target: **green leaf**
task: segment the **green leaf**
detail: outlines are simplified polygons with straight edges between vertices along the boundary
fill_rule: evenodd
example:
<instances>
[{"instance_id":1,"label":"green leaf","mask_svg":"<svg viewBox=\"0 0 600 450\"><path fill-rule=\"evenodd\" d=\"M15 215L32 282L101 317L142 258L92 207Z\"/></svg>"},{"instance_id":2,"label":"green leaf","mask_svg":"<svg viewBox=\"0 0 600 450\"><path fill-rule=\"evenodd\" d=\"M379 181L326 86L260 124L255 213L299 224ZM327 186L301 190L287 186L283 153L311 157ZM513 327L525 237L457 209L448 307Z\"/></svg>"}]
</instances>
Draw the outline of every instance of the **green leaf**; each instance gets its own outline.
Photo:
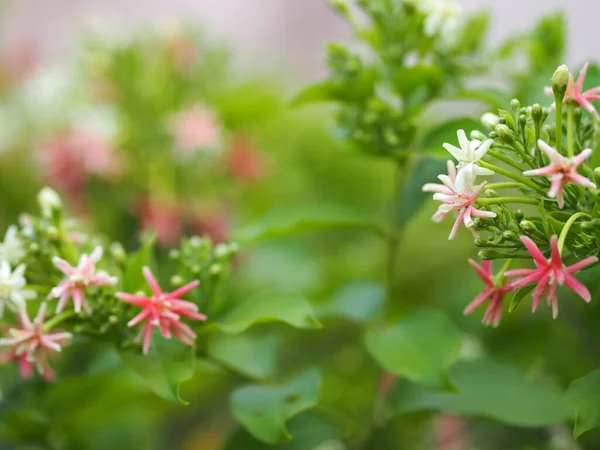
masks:
<instances>
[{"instance_id":1,"label":"green leaf","mask_svg":"<svg viewBox=\"0 0 600 450\"><path fill-rule=\"evenodd\" d=\"M222 364L243 375L259 380L271 377L275 372L277 360L279 343L279 337L274 334L260 334L247 332L245 333L236 335L226 334L219 334L211 338L207 348L208 355Z\"/></svg>"},{"instance_id":2,"label":"green leaf","mask_svg":"<svg viewBox=\"0 0 600 450\"><path fill-rule=\"evenodd\" d=\"M320 382L320 375L317 370L311 369L301 374L287 383L279 386L248 385L235 390L231 397L231 410L234 417L255 437L269 444L276 444L289 441L292 437L286 428L286 422L296 415L317 405Z\"/></svg>"},{"instance_id":3,"label":"green leaf","mask_svg":"<svg viewBox=\"0 0 600 450\"><path fill-rule=\"evenodd\" d=\"M600 426L600 369L597 369L584 376L575 380L570 384L565 393L565 402L568 407L576 413L576 420L574 430L574 436L577 438L587 431Z\"/></svg>"},{"instance_id":4,"label":"green leaf","mask_svg":"<svg viewBox=\"0 0 600 450\"><path fill-rule=\"evenodd\" d=\"M565 18L562 13L556 13L543 18L537 24L532 37L529 49L529 53L532 72L537 73L555 69L558 65L562 63L565 49L566 35L566 27Z\"/></svg>"},{"instance_id":5,"label":"green leaf","mask_svg":"<svg viewBox=\"0 0 600 450\"><path fill-rule=\"evenodd\" d=\"M195 367L195 351L192 346L188 346L174 339L167 340L155 333L149 353L145 356L141 352L121 351L120 356L124 364L137 374L149 388L159 396L169 401L187 404L179 395L180 384L193 376Z\"/></svg>"},{"instance_id":6,"label":"green leaf","mask_svg":"<svg viewBox=\"0 0 600 450\"><path fill-rule=\"evenodd\" d=\"M479 89L472 89L460 91L448 97L448 99L469 100L475 100L483 102L489 105L494 110L503 108L509 105L511 99L510 95L498 89L490 88L483 88Z\"/></svg>"},{"instance_id":7,"label":"green leaf","mask_svg":"<svg viewBox=\"0 0 600 450\"><path fill-rule=\"evenodd\" d=\"M529 295L536 285L532 284L533 285L526 286L519 289L514 293L509 307L509 313L511 313L520 303L528 294Z\"/></svg>"},{"instance_id":8,"label":"green leaf","mask_svg":"<svg viewBox=\"0 0 600 450\"><path fill-rule=\"evenodd\" d=\"M382 285L374 282L366 282L353 282L346 285L337 291L329 303L320 309L319 316L331 316L344 318L351 321L358 322L363 322L374 318L381 313L385 297L385 293Z\"/></svg>"},{"instance_id":9,"label":"green leaf","mask_svg":"<svg viewBox=\"0 0 600 450\"><path fill-rule=\"evenodd\" d=\"M462 341L461 333L443 312L432 310L415 312L403 318L394 324L367 330L365 337L365 344L368 350L382 368L392 373L429 386L444 389L452 386L448 383L447 372L448 368L456 361L459 355Z\"/></svg>"},{"instance_id":10,"label":"green leaf","mask_svg":"<svg viewBox=\"0 0 600 450\"><path fill-rule=\"evenodd\" d=\"M305 88L298 93L291 102L291 106L302 106L310 104L325 102L331 102L337 100L339 96L336 91L335 86L329 81L323 82L311 85Z\"/></svg>"},{"instance_id":11,"label":"green leaf","mask_svg":"<svg viewBox=\"0 0 600 450\"><path fill-rule=\"evenodd\" d=\"M483 127L480 122L474 119L466 117L446 121L427 131L420 145L421 148L428 152L434 153L437 152L443 152L444 155L448 155L446 159L452 159L452 156L442 148L442 143L449 143L453 145L458 146L457 130L463 129L467 133L467 137L472 130L483 130Z\"/></svg>"},{"instance_id":12,"label":"green leaf","mask_svg":"<svg viewBox=\"0 0 600 450\"><path fill-rule=\"evenodd\" d=\"M564 404L559 390L528 379L516 369L510 365L489 360L460 361L450 369L449 376L458 391L457 393L437 392L409 383L400 383L391 393L390 402L395 412L402 414L411 412L436 410L463 415L488 417L507 424L525 427L540 427L561 422L569 418L569 413Z\"/></svg>"},{"instance_id":13,"label":"green leaf","mask_svg":"<svg viewBox=\"0 0 600 450\"><path fill-rule=\"evenodd\" d=\"M429 192L423 192L423 185L430 182L436 182L438 174L446 173L446 161L439 159L423 157L414 158L413 166L407 179L401 184L399 193L395 202L393 210L394 216L393 220L396 227L401 227L409 221L419 210L424 203L432 194Z\"/></svg>"},{"instance_id":14,"label":"green leaf","mask_svg":"<svg viewBox=\"0 0 600 450\"><path fill-rule=\"evenodd\" d=\"M246 245L269 239L340 228L364 228L379 233L383 232L380 223L356 211L340 205L330 205L320 204L307 206L296 205L292 207L271 211L260 220L243 228L233 235L235 240Z\"/></svg>"},{"instance_id":15,"label":"green leaf","mask_svg":"<svg viewBox=\"0 0 600 450\"><path fill-rule=\"evenodd\" d=\"M280 292L263 292L251 297L237 305L217 326L226 333L239 333L244 331L255 324L280 321L297 328L320 328L321 325L314 315L312 308L306 299L301 294Z\"/></svg>"},{"instance_id":16,"label":"green leaf","mask_svg":"<svg viewBox=\"0 0 600 450\"><path fill-rule=\"evenodd\" d=\"M489 12L482 12L469 17L463 28L459 41L461 49L468 54L473 54L480 50L481 46L486 40L486 35L489 29L490 17Z\"/></svg>"},{"instance_id":17,"label":"green leaf","mask_svg":"<svg viewBox=\"0 0 600 450\"><path fill-rule=\"evenodd\" d=\"M146 286L146 283L141 269L145 266L149 266L152 270L156 265L154 250L156 242L156 237L152 235L146 235L142 240L140 249L136 252L130 255L125 264L124 274L122 278L123 286L123 290L127 292L135 292Z\"/></svg>"},{"instance_id":18,"label":"green leaf","mask_svg":"<svg viewBox=\"0 0 600 450\"><path fill-rule=\"evenodd\" d=\"M287 426L289 433L293 436L293 440L274 447L258 441L243 429L238 429L226 444L223 450L300 450L315 449L321 444L325 442L329 443L333 440L339 438L340 432L335 426L318 415L311 412L306 412L294 417L289 421Z\"/></svg>"},{"instance_id":19,"label":"green leaf","mask_svg":"<svg viewBox=\"0 0 600 450\"><path fill-rule=\"evenodd\" d=\"M440 67L436 66L418 64L413 66L396 68L389 73L390 80L401 95L405 97L414 93L423 88L434 90L442 85L444 74Z\"/></svg>"}]
</instances>

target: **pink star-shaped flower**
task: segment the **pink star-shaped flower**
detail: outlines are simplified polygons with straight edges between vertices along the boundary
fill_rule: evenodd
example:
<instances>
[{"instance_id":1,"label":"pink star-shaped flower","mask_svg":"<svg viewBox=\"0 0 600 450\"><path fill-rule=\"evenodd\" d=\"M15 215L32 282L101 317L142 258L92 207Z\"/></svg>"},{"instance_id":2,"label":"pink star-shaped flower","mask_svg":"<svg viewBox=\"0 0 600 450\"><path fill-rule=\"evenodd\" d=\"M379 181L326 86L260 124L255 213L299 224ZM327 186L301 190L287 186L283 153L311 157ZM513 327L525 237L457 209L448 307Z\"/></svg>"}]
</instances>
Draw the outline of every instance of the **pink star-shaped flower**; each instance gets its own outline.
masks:
<instances>
[{"instance_id":1,"label":"pink star-shaped flower","mask_svg":"<svg viewBox=\"0 0 600 450\"><path fill-rule=\"evenodd\" d=\"M66 275L66 278L50 291L48 298L59 298L56 310L56 313L61 312L70 298L72 298L75 312L79 313L82 307L89 314L91 314L91 310L85 296L85 289L91 286L105 286L114 285L118 281L116 277L111 277L105 271L95 272L95 266L101 258L104 250L99 245L89 256L85 254L81 256L77 267L73 267L66 261L57 257L53 258L53 264Z\"/></svg>"},{"instance_id":2,"label":"pink star-shaped flower","mask_svg":"<svg viewBox=\"0 0 600 450\"><path fill-rule=\"evenodd\" d=\"M190 345L197 336L190 327L181 321L181 317L186 317L197 320L206 320L206 316L197 312L199 308L193 303L178 299L199 285L199 281L196 280L170 293L163 293L151 271L148 267L143 267L143 274L152 291L152 296L148 297L119 292L116 295L118 299L144 309L128 322L128 326L132 327L141 322L146 321L139 337L143 340L143 354L148 353L154 326L158 327L165 338L170 339L172 334L184 343Z\"/></svg>"},{"instance_id":3,"label":"pink star-shaped flower","mask_svg":"<svg viewBox=\"0 0 600 450\"><path fill-rule=\"evenodd\" d=\"M494 212L482 211L475 208L475 203L486 184L485 182L475 188L472 184L474 180L473 172L468 170L461 170L457 177L456 169L452 161L448 161L448 175L439 174L438 178L443 184L428 183L423 186L423 192L435 192L433 199L442 202L437 211L432 218L434 221L439 222L445 218L450 212L454 211L459 212L449 236L449 239L454 239L458 231L461 222L463 222L466 228L470 228L474 225L473 217L480 218L492 218L497 216Z\"/></svg>"},{"instance_id":4,"label":"pink star-shaped flower","mask_svg":"<svg viewBox=\"0 0 600 450\"><path fill-rule=\"evenodd\" d=\"M586 302L590 302L592 296L586 287L572 276L576 272L598 261L597 256L590 256L568 267L564 266L559 252L557 235L553 235L550 240L551 258L547 260L537 246L529 237L521 236L521 240L528 250L533 258L536 268L532 269L518 269L505 272L505 276L516 276L521 278L513 280L509 285L516 290L532 283L538 283L533 292L532 312L535 312L541 300L545 299L552 308L553 318L558 316L558 303L557 290L559 286L565 285L572 290Z\"/></svg>"},{"instance_id":5,"label":"pink star-shaped flower","mask_svg":"<svg viewBox=\"0 0 600 450\"><path fill-rule=\"evenodd\" d=\"M538 145L550 159L550 165L537 169L524 171L523 174L527 176L543 176L548 177L551 181L550 189L548 193L548 197L557 199L558 205L561 209L564 205L564 187L566 183L572 183L577 184L586 188L595 189L596 185L583 175L577 173L577 169L592 153L592 149L586 149L572 158L567 158L560 154L557 150L550 146L542 140L538 140Z\"/></svg>"},{"instance_id":6,"label":"pink star-shaped flower","mask_svg":"<svg viewBox=\"0 0 600 450\"><path fill-rule=\"evenodd\" d=\"M599 119L598 113L590 101L600 100L600 86L590 89L587 91L583 92L583 86L587 72L588 66L587 62L580 71L577 81L574 83L572 75L569 73L569 79L563 102L574 101L584 108L594 116L594 118ZM551 87L546 87L544 90L545 94L553 97L554 95L553 91ZM556 107L554 102L549 108L550 113Z\"/></svg>"},{"instance_id":7,"label":"pink star-shaped flower","mask_svg":"<svg viewBox=\"0 0 600 450\"><path fill-rule=\"evenodd\" d=\"M17 361L20 373L23 378L32 378L34 366L40 375L47 381L53 380L55 375L47 360L48 355L54 352L60 352L62 347L71 338L71 334L66 332L44 331L44 320L46 305L44 302L39 309L38 313L33 322L29 318L26 311L22 309L19 313L19 322L20 328L8 328L8 337L0 338L0 346L8 346L12 348L0 354L0 360L6 361Z\"/></svg>"},{"instance_id":8,"label":"pink star-shaped flower","mask_svg":"<svg viewBox=\"0 0 600 450\"><path fill-rule=\"evenodd\" d=\"M489 302L483 317L482 322L487 325L491 325L495 327L499 326L503 311L503 302L505 294L511 291L512 287L506 284L498 285L495 283L491 270L492 266L492 262L488 260L484 260L480 266L474 259L469 259L468 262L472 266L486 286L464 310L464 314L468 315L487 301Z\"/></svg>"}]
</instances>

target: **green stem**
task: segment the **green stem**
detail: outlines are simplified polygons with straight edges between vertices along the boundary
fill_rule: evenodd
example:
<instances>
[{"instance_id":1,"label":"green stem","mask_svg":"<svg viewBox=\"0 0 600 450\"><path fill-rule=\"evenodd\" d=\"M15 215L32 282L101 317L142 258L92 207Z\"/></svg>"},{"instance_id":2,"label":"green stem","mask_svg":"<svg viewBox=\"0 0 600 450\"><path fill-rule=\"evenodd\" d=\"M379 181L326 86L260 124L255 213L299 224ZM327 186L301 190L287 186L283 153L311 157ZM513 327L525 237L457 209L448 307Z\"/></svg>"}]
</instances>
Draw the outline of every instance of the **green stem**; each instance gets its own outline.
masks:
<instances>
[{"instance_id":1,"label":"green stem","mask_svg":"<svg viewBox=\"0 0 600 450\"><path fill-rule=\"evenodd\" d=\"M63 321L72 317L76 316L76 315L75 311L67 311L61 314L57 315L56 315L44 323L43 329L45 333L46 332L47 332L57 325Z\"/></svg>"},{"instance_id":2,"label":"green stem","mask_svg":"<svg viewBox=\"0 0 600 450\"><path fill-rule=\"evenodd\" d=\"M497 173L503 175L537 191L545 196L546 192L540 187L536 184L530 180L520 175L511 172L507 170L486 162L480 160L479 163L480 166L492 170Z\"/></svg>"},{"instance_id":3,"label":"green stem","mask_svg":"<svg viewBox=\"0 0 600 450\"><path fill-rule=\"evenodd\" d=\"M570 217L562 229L558 241L558 245L559 253L562 254L562 250L567 236L570 229L577 219L585 216L590 217L589 214L582 212L578 212Z\"/></svg>"},{"instance_id":4,"label":"green stem","mask_svg":"<svg viewBox=\"0 0 600 450\"><path fill-rule=\"evenodd\" d=\"M525 163L527 163L530 167L534 168L535 166L533 162L529 156L526 152L525 149L521 143L515 141L515 143L514 147L520 155Z\"/></svg>"},{"instance_id":5,"label":"green stem","mask_svg":"<svg viewBox=\"0 0 600 450\"><path fill-rule=\"evenodd\" d=\"M555 95L556 115L556 144L555 142L556 149L559 153L561 152L562 140L562 103L563 97L559 98Z\"/></svg>"},{"instance_id":6,"label":"green stem","mask_svg":"<svg viewBox=\"0 0 600 450\"><path fill-rule=\"evenodd\" d=\"M398 257L398 251L400 244L402 232L401 227L393 223L389 230L388 239L387 275L387 294L388 308L394 300L396 287L395 276L397 271ZM397 162L396 165L394 180L394 194L392 198L396 200L400 194L400 184L403 178L404 166L404 162ZM398 201L394 201L392 207L397 209L401 203ZM397 214L398 210L393 212Z\"/></svg>"},{"instance_id":7,"label":"green stem","mask_svg":"<svg viewBox=\"0 0 600 450\"><path fill-rule=\"evenodd\" d=\"M570 102L567 108L568 112L567 133L567 155L572 158L574 155L574 107Z\"/></svg>"},{"instance_id":8,"label":"green stem","mask_svg":"<svg viewBox=\"0 0 600 450\"><path fill-rule=\"evenodd\" d=\"M486 189L496 189L521 188L524 186L520 183L516 182L499 182L497 183L491 183L486 185Z\"/></svg>"},{"instance_id":9,"label":"green stem","mask_svg":"<svg viewBox=\"0 0 600 450\"><path fill-rule=\"evenodd\" d=\"M488 154L510 166L522 172L523 168L516 162L511 159L500 154L490 150Z\"/></svg>"},{"instance_id":10,"label":"green stem","mask_svg":"<svg viewBox=\"0 0 600 450\"><path fill-rule=\"evenodd\" d=\"M496 198L481 198L477 200L477 204L482 205L502 204L509 203L516 203L536 205L536 206L540 203L535 199L523 197L498 197Z\"/></svg>"}]
</instances>

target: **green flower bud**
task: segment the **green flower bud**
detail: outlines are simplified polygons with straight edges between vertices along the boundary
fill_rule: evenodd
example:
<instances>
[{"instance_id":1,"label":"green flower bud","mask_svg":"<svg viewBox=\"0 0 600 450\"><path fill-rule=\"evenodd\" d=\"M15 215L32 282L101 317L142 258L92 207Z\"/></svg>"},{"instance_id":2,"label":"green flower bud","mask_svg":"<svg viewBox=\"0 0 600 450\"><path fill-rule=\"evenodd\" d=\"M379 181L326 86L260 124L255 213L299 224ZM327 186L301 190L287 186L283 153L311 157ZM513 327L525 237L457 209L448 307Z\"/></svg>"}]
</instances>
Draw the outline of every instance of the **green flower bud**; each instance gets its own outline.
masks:
<instances>
[{"instance_id":1,"label":"green flower bud","mask_svg":"<svg viewBox=\"0 0 600 450\"><path fill-rule=\"evenodd\" d=\"M180 258L181 254L179 250L174 248L170 250L168 255L170 259L174 260L178 260Z\"/></svg>"},{"instance_id":2,"label":"green flower bud","mask_svg":"<svg viewBox=\"0 0 600 450\"><path fill-rule=\"evenodd\" d=\"M236 243L238 242L233 242L229 243L229 252L232 256L233 255L238 253L240 249L238 244Z\"/></svg>"},{"instance_id":3,"label":"green flower bud","mask_svg":"<svg viewBox=\"0 0 600 450\"><path fill-rule=\"evenodd\" d=\"M179 275L173 275L170 279L171 286L178 287L183 286L184 282L183 278Z\"/></svg>"},{"instance_id":4,"label":"green flower bud","mask_svg":"<svg viewBox=\"0 0 600 450\"><path fill-rule=\"evenodd\" d=\"M514 241L518 240L518 237L516 233L510 230L507 230L503 232L503 238L510 241Z\"/></svg>"},{"instance_id":5,"label":"green flower bud","mask_svg":"<svg viewBox=\"0 0 600 450\"><path fill-rule=\"evenodd\" d=\"M515 112L519 110L521 106L519 100L515 98L511 100L510 105L513 110Z\"/></svg>"},{"instance_id":6,"label":"green flower bud","mask_svg":"<svg viewBox=\"0 0 600 450\"><path fill-rule=\"evenodd\" d=\"M35 243L31 243L29 247L29 251L34 254L36 254L40 251L40 247L39 244L34 242Z\"/></svg>"},{"instance_id":7,"label":"green flower bud","mask_svg":"<svg viewBox=\"0 0 600 450\"><path fill-rule=\"evenodd\" d=\"M537 229L534 223L526 219L523 219L519 224L520 228L524 231L531 232L536 230Z\"/></svg>"},{"instance_id":8,"label":"green flower bud","mask_svg":"<svg viewBox=\"0 0 600 450\"><path fill-rule=\"evenodd\" d=\"M522 210L518 209L514 214L515 215L515 219L519 222L521 222L523 220L524 216L524 214Z\"/></svg>"},{"instance_id":9,"label":"green flower bud","mask_svg":"<svg viewBox=\"0 0 600 450\"><path fill-rule=\"evenodd\" d=\"M59 237L59 233L57 228L53 226L50 226L46 228L46 232L49 239L53 240L53 241L58 239Z\"/></svg>"},{"instance_id":10,"label":"green flower bud","mask_svg":"<svg viewBox=\"0 0 600 450\"><path fill-rule=\"evenodd\" d=\"M222 269L222 266L219 264L214 264L210 267L209 271L211 275L215 276L221 273Z\"/></svg>"},{"instance_id":11,"label":"green flower bud","mask_svg":"<svg viewBox=\"0 0 600 450\"><path fill-rule=\"evenodd\" d=\"M125 261L126 257L127 256L125 251L120 243L112 243L109 248L110 252L113 257L117 262L122 263Z\"/></svg>"},{"instance_id":12,"label":"green flower bud","mask_svg":"<svg viewBox=\"0 0 600 450\"><path fill-rule=\"evenodd\" d=\"M542 107L542 122L544 122L547 118L549 114L548 108L544 107L543 109Z\"/></svg>"},{"instance_id":13,"label":"green flower bud","mask_svg":"<svg viewBox=\"0 0 600 450\"><path fill-rule=\"evenodd\" d=\"M590 231L595 228L594 224L590 221L586 221L581 223L581 229L585 231Z\"/></svg>"},{"instance_id":14,"label":"green flower bud","mask_svg":"<svg viewBox=\"0 0 600 450\"><path fill-rule=\"evenodd\" d=\"M498 137L498 133L496 131L492 131L488 134L489 138L494 139Z\"/></svg>"},{"instance_id":15,"label":"green flower bud","mask_svg":"<svg viewBox=\"0 0 600 450\"><path fill-rule=\"evenodd\" d=\"M552 87L555 97L562 102L562 100L566 91L569 80L570 74L567 66L563 64L557 68L552 77Z\"/></svg>"},{"instance_id":16,"label":"green flower bud","mask_svg":"<svg viewBox=\"0 0 600 450\"><path fill-rule=\"evenodd\" d=\"M486 245L486 240L484 239L478 238L474 240L474 245L478 247L482 247Z\"/></svg>"},{"instance_id":17,"label":"green flower bud","mask_svg":"<svg viewBox=\"0 0 600 450\"><path fill-rule=\"evenodd\" d=\"M110 315L108 319L109 324L114 325L118 324L119 320L119 318L115 315Z\"/></svg>"},{"instance_id":18,"label":"green flower bud","mask_svg":"<svg viewBox=\"0 0 600 450\"><path fill-rule=\"evenodd\" d=\"M200 265L196 264L195 264L191 267L190 271L191 269L192 274L196 275L196 276L200 274L202 270L202 268Z\"/></svg>"},{"instance_id":19,"label":"green flower bud","mask_svg":"<svg viewBox=\"0 0 600 450\"><path fill-rule=\"evenodd\" d=\"M520 114L518 119L521 129L525 127L527 123L527 116L524 114Z\"/></svg>"},{"instance_id":20,"label":"green flower bud","mask_svg":"<svg viewBox=\"0 0 600 450\"><path fill-rule=\"evenodd\" d=\"M514 134L510 128L506 125L500 125L496 126L495 130L499 137L506 142L506 143L511 144L515 142L515 138Z\"/></svg>"},{"instance_id":21,"label":"green flower bud","mask_svg":"<svg viewBox=\"0 0 600 450\"><path fill-rule=\"evenodd\" d=\"M487 113L483 114L480 119L480 121L484 127L492 131L499 122L500 118L498 115L491 113Z\"/></svg>"},{"instance_id":22,"label":"green flower bud","mask_svg":"<svg viewBox=\"0 0 600 450\"><path fill-rule=\"evenodd\" d=\"M540 122L542 119L543 109L540 104L537 104L537 103L533 105L532 110L532 117L535 122Z\"/></svg>"},{"instance_id":23,"label":"green flower bud","mask_svg":"<svg viewBox=\"0 0 600 450\"><path fill-rule=\"evenodd\" d=\"M478 130L474 130L470 132L470 136L471 140L476 139L476 140L485 141L487 138L487 136L480 131Z\"/></svg>"},{"instance_id":24,"label":"green flower bud","mask_svg":"<svg viewBox=\"0 0 600 450\"><path fill-rule=\"evenodd\" d=\"M600 167L596 167L594 170L594 177L597 184L600 184Z\"/></svg>"}]
</instances>

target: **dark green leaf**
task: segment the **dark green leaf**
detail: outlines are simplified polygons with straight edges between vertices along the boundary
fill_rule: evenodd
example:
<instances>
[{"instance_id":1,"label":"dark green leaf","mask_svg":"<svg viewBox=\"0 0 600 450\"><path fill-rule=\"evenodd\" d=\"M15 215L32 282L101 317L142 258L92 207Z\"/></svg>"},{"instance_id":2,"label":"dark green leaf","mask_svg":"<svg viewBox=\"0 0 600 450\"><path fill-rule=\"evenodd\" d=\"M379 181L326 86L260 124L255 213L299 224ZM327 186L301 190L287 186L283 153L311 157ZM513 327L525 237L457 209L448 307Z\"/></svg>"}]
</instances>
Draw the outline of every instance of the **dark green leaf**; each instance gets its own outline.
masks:
<instances>
[{"instance_id":1,"label":"dark green leaf","mask_svg":"<svg viewBox=\"0 0 600 450\"><path fill-rule=\"evenodd\" d=\"M574 435L576 438L580 436L585 432L600 426L600 369L596 369L581 378L574 380L567 389L565 395L565 402L569 408L576 412L576 420L574 430Z\"/></svg>"},{"instance_id":2,"label":"dark green leaf","mask_svg":"<svg viewBox=\"0 0 600 450\"><path fill-rule=\"evenodd\" d=\"M450 369L449 376L459 392L453 393L432 391L410 383L399 383L390 396L390 403L396 413L437 410L464 415L489 417L507 424L525 427L539 427L562 422L568 418L569 414L562 400L560 390L530 380L513 367L506 364L489 360L460 361Z\"/></svg>"},{"instance_id":3,"label":"dark green leaf","mask_svg":"<svg viewBox=\"0 0 600 450\"><path fill-rule=\"evenodd\" d=\"M321 325L314 315L312 308L306 299L301 294L278 292L263 292L251 297L237 305L217 326L226 333L239 333L244 331L255 324L281 321L297 328L320 328Z\"/></svg>"},{"instance_id":4,"label":"dark green leaf","mask_svg":"<svg viewBox=\"0 0 600 450\"><path fill-rule=\"evenodd\" d=\"M436 388L444 389L450 387L447 376L447 370L458 358L462 342L461 333L449 319L441 311L430 310L416 312L403 318L394 324L370 329L365 333L365 344L368 350L382 368L394 374L402 376L412 381L424 384Z\"/></svg>"},{"instance_id":5,"label":"dark green leaf","mask_svg":"<svg viewBox=\"0 0 600 450\"><path fill-rule=\"evenodd\" d=\"M509 308L509 313L513 311L520 303L525 297L529 295L534 288L536 284L531 284L533 285L526 286L517 290L514 294L511 301Z\"/></svg>"},{"instance_id":6,"label":"dark green leaf","mask_svg":"<svg viewBox=\"0 0 600 450\"><path fill-rule=\"evenodd\" d=\"M123 351L119 353L125 365L138 375L151 390L161 397L167 400L187 404L180 397L179 392L180 384L193 376L195 365L194 348L183 344L175 339L167 340L155 333L149 353L145 356L141 352Z\"/></svg>"},{"instance_id":7,"label":"dark green leaf","mask_svg":"<svg viewBox=\"0 0 600 450\"><path fill-rule=\"evenodd\" d=\"M247 332L245 333L236 335L226 334L219 334L211 338L207 348L208 355L224 365L246 376L256 379L265 379L272 376L276 368L279 339L277 335L271 334L267 335Z\"/></svg>"},{"instance_id":8,"label":"dark green leaf","mask_svg":"<svg viewBox=\"0 0 600 450\"><path fill-rule=\"evenodd\" d=\"M255 437L269 444L276 444L288 441L293 438L286 428L286 422L296 415L317 405L320 382L320 376L318 370L310 370L301 374L287 383L277 386L249 385L239 388L232 393L231 400L231 408L233 416Z\"/></svg>"}]
</instances>

